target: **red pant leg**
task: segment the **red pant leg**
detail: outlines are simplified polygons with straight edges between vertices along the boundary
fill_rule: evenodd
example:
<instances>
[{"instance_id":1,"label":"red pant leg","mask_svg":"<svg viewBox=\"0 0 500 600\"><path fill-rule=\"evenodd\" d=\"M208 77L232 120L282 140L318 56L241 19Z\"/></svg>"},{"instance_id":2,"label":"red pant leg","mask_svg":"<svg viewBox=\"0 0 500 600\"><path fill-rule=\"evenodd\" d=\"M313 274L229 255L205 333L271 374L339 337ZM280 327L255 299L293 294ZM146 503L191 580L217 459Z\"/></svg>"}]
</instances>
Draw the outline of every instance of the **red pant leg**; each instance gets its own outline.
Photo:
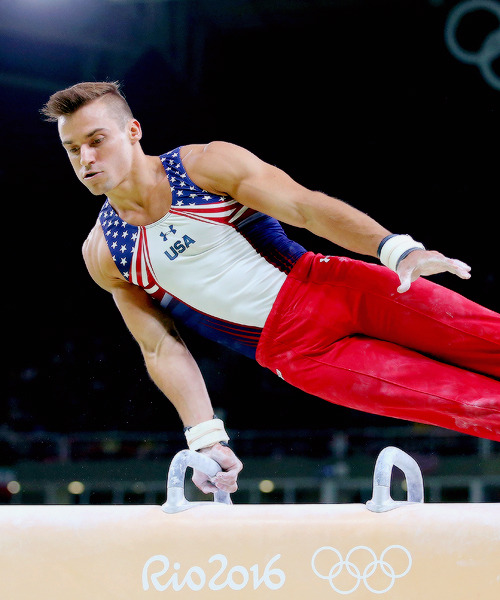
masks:
<instances>
[{"instance_id":1,"label":"red pant leg","mask_svg":"<svg viewBox=\"0 0 500 600\"><path fill-rule=\"evenodd\" d=\"M441 287L424 280L414 283L408 295L396 293L397 280L388 269L346 259L326 258L309 254L301 259L290 275L279 295L264 329L257 353L259 363L280 373L286 381L308 392L335 403L378 414L437 425L500 441L500 382L445 363L450 362L472 369L498 374L500 362L500 316ZM420 353L433 354L437 360Z\"/></svg>"},{"instance_id":2,"label":"red pant leg","mask_svg":"<svg viewBox=\"0 0 500 600\"><path fill-rule=\"evenodd\" d=\"M386 268L357 261L341 261L342 268L337 270L336 285L344 287L344 300L349 304L355 332L396 343L430 355L446 362L488 375L500 378L500 315L479 305L448 289L422 277L414 282L408 292L401 294L396 289L399 282L397 276Z\"/></svg>"}]
</instances>

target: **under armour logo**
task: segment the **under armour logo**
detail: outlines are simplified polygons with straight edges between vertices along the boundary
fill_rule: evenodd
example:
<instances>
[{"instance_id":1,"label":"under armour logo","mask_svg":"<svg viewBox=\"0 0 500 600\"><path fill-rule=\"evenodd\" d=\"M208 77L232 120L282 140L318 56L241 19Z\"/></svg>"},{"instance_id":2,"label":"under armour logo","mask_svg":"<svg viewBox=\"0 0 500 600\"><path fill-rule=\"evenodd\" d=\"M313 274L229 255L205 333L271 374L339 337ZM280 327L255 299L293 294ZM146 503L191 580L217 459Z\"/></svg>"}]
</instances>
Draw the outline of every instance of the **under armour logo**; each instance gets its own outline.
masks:
<instances>
[{"instance_id":1,"label":"under armour logo","mask_svg":"<svg viewBox=\"0 0 500 600\"><path fill-rule=\"evenodd\" d=\"M321 258L319 262L329 262L330 260L330 258L328 257L323 257L325 258Z\"/></svg>"},{"instance_id":2,"label":"under armour logo","mask_svg":"<svg viewBox=\"0 0 500 600\"><path fill-rule=\"evenodd\" d=\"M165 241L167 241L168 235L172 234L176 234L176 230L177 231L172 225L169 225L169 231L166 233L161 232L160 235L163 239Z\"/></svg>"}]
</instances>

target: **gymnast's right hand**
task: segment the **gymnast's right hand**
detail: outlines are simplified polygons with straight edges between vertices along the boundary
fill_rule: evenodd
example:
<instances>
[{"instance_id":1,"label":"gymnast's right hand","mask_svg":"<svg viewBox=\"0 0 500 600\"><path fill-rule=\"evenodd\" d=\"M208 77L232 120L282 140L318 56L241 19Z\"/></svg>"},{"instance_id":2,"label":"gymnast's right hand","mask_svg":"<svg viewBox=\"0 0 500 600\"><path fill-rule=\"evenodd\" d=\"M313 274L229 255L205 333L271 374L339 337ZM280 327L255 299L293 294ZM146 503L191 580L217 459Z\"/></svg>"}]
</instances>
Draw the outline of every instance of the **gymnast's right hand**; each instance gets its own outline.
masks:
<instances>
[{"instance_id":1,"label":"gymnast's right hand","mask_svg":"<svg viewBox=\"0 0 500 600\"><path fill-rule=\"evenodd\" d=\"M233 493L238 489L237 480L238 475L243 467L242 463L228 446L217 443L212 446L200 449L199 452L205 454L217 462L223 469L214 477L210 477L198 470L193 471L192 481L203 493L213 493L218 489L229 493Z\"/></svg>"}]
</instances>

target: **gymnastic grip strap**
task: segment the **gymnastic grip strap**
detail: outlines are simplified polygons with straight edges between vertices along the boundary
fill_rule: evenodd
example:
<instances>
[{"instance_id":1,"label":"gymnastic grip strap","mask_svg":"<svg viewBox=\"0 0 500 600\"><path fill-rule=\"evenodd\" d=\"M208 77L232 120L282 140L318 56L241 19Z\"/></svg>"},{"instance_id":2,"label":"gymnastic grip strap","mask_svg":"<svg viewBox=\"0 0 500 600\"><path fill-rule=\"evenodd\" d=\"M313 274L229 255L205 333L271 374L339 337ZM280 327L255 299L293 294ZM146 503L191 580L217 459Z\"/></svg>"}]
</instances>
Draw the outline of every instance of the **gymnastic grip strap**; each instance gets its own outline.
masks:
<instances>
[{"instance_id":1,"label":"gymnastic grip strap","mask_svg":"<svg viewBox=\"0 0 500 600\"><path fill-rule=\"evenodd\" d=\"M217 418L213 418L213 419L185 429L185 434L189 449L192 450L197 450L211 446L219 442L227 443L229 441L229 437L226 432L223 421Z\"/></svg>"},{"instance_id":2,"label":"gymnastic grip strap","mask_svg":"<svg viewBox=\"0 0 500 600\"><path fill-rule=\"evenodd\" d=\"M408 235L393 234L384 238L381 242L378 249L378 255L381 262L383 264L395 272L401 260L402 260L412 251L420 249L425 250L424 245L419 242L416 242L412 237Z\"/></svg>"}]
</instances>

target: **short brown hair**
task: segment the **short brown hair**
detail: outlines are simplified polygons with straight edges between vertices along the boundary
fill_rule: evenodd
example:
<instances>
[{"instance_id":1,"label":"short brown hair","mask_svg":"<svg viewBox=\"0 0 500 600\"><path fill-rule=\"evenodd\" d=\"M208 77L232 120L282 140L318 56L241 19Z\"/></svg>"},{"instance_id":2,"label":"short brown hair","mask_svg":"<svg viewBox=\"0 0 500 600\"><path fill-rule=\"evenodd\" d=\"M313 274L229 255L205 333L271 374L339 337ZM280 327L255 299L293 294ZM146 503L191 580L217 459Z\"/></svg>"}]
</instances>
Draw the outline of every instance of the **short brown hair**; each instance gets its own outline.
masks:
<instances>
[{"instance_id":1,"label":"short brown hair","mask_svg":"<svg viewBox=\"0 0 500 600\"><path fill-rule=\"evenodd\" d=\"M107 96L113 105L113 109L123 121L133 118L132 112L120 88L119 82L84 82L76 84L68 88L58 91L51 95L48 101L40 111L47 121L53 122L57 122L59 117L73 114L76 110L89 103L100 98Z\"/></svg>"}]
</instances>

